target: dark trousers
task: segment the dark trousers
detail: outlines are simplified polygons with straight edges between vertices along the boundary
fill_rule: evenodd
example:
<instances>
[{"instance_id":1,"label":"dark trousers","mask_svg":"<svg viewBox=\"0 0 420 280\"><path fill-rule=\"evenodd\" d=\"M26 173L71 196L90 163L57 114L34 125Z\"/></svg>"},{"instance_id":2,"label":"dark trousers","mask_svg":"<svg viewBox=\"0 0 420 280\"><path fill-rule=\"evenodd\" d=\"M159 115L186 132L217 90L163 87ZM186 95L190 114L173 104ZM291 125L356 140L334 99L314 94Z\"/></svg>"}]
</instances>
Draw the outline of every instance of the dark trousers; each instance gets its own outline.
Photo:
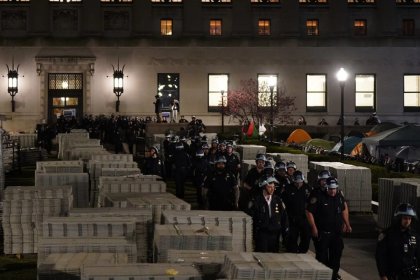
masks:
<instances>
[{"instance_id":1,"label":"dark trousers","mask_svg":"<svg viewBox=\"0 0 420 280\"><path fill-rule=\"evenodd\" d=\"M310 228L309 224L306 219L300 218L290 220L288 237L286 243L286 248L288 252L295 253L305 253L308 251L310 242Z\"/></svg>"},{"instance_id":2,"label":"dark trousers","mask_svg":"<svg viewBox=\"0 0 420 280\"><path fill-rule=\"evenodd\" d=\"M276 232L269 232L261 230L260 230L256 232L255 237L255 251L258 252L265 252L278 253L279 251L279 241L280 233Z\"/></svg>"},{"instance_id":3,"label":"dark trousers","mask_svg":"<svg viewBox=\"0 0 420 280\"><path fill-rule=\"evenodd\" d=\"M176 169L175 179L176 191L176 196L179 198L183 199L184 197L185 186L184 186L188 175L188 171L186 167L179 167L177 168Z\"/></svg>"},{"instance_id":4,"label":"dark trousers","mask_svg":"<svg viewBox=\"0 0 420 280\"><path fill-rule=\"evenodd\" d=\"M172 174L172 162L168 160L165 160L164 164L165 168L165 179L170 179Z\"/></svg>"},{"instance_id":5,"label":"dark trousers","mask_svg":"<svg viewBox=\"0 0 420 280\"><path fill-rule=\"evenodd\" d=\"M338 233L331 233L320 231L317 239L314 239L314 243L316 251L316 259L322 263L329 267L333 270L333 275L332 279L336 279L340 266L340 262L344 245L341 235Z\"/></svg>"}]
</instances>

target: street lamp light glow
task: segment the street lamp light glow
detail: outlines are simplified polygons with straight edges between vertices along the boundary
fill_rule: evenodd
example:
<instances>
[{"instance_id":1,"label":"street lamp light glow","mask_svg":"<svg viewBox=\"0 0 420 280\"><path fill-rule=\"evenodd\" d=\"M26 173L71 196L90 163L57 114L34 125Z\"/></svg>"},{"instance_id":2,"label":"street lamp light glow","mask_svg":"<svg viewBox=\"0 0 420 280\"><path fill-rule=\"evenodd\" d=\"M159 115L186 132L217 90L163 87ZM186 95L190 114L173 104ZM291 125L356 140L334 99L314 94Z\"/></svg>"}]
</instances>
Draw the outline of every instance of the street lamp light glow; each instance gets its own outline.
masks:
<instances>
[{"instance_id":1,"label":"street lamp light glow","mask_svg":"<svg viewBox=\"0 0 420 280\"><path fill-rule=\"evenodd\" d=\"M346 72L344 68L339 68L341 69L337 72L336 76L338 81L340 82L344 82L346 81L348 77L348 73Z\"/></svg>"}]
</instances>

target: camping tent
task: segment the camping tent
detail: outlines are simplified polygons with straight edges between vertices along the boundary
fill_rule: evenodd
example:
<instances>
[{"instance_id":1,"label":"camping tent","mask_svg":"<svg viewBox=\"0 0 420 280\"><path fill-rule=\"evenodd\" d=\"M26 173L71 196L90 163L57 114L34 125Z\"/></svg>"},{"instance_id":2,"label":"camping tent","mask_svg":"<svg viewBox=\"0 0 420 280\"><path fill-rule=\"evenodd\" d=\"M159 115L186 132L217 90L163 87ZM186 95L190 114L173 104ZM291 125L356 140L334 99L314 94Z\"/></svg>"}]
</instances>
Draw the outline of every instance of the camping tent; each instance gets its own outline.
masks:
<instances>
[{"instance_id":1,"label":"camping tent","mask_svg":"<svg viewBox=\"0 0 420 280\"><path fill-rule=\"evenodd\" d=\"M305 130L301 129L296 129L290 134L286 141L288 143L292 143L301 144L311 139L311 137Z\"/></svg>"},{"instance_id":2,"label":"camping tent","mask_svg":"<svg viewBox=\"0 0 420 280\"><path fill-rule=\"evenodd\" d=\"M360 143L362 140L362 138L354 136L352 136L344 139L344 154L350 154L356 145ZM331 152L341 152L340 147L341 149L341 142L338 142L331 150Z\"/></svg>"},{"instance_id":3,"label":"camping tent","mask_svg":"<svg viewBox=\"0 0 420 280\"><path fill-rule=\"evenodd\" d=\"M369 137L363 138L362 142L366 147L370 155L378 158L387 154L392 157L395 157L395 154L400 150L402 146L420 147L420 126L410 125L398 127L388 130L379 133L373 136Z\"/></svg>"},{"instance_id":4,"label":"camping tent","mask_svg":"<svg viewBox=\"0 0 420 280\"><path fill-rule=\"evenodd\" d=\"M368 137L373 136L384 131L395 128L400 127L400 126L392 122L383 122L379 124L378 124L373 127L367 132L365 133L367 138Z\"/></svg>"}]
</instances>

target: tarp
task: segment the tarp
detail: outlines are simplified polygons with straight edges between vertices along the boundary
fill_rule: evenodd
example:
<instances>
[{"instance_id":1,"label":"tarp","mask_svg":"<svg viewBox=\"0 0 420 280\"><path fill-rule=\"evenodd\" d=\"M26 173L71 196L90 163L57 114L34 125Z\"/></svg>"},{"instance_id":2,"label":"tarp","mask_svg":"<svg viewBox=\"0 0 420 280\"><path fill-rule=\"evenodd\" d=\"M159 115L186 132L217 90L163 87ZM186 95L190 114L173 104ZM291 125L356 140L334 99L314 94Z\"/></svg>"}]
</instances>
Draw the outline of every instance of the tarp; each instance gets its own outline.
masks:
<instances>
[{"instance_id":1,"label":"tarp","mask_svg":"<svg viewBox=\"0 0 420 280\"><path fill-rule=\"evenodd\" d=\"M381 132L373 136L364 138L362 139L362 143L365 144L371 156L378 158L387 154L392 157L395 157L395 154L400 150L402 146L409 146L416 147L420 148L420 126L412 125L405 125L407 126L398 127Z\"/></svg>"},{"instance_id":2,"label":"tarp","mask_svg":"<svg viewBox=\"0 0 420 280\"><path fill-rule=\"evenodd\" d=\"M312 139L311 137L305 130L301 129L296 129L290 134L286 141L288 143L292 143L301 144L308 141L308 140Z\"/></svg>"},{"instance_id":3,"label":"tarp","mask_svg":"<svg viewBox=\"0 0 420 280\"><path fill-rule=\"evenodd\" d=\"M373 127L367 132L366 133L366 137L374 136L375 135L384 131L386 131L395 128L400 127L400 126L392 122L383 122L379 124L378 124Z\"/></svg>"},{"instance_id":4,"label":"tarp","mask_svg":"<svg viewBox=\"0 0 420 280\"><path fill-rule=\"evenodd\" d=\"M354 136L352 136L344 139L344 154L351 154L351 153L358 143L359 144L362 140L362 138ZM341 152L341 142L339 142L330 150L333 152Z\"/></svg>"},{"instance_id":5,"label":"tarp","mask_svg":"<svg viewBox=\"0 0 420 280\"><path fill-rule=\"evenodd\" d=\"M400 158L405 160L409 162L412 162L420 160L420 147L406 146L402 146L395 154L395 158Z\"/></svg>"}]
</instances>

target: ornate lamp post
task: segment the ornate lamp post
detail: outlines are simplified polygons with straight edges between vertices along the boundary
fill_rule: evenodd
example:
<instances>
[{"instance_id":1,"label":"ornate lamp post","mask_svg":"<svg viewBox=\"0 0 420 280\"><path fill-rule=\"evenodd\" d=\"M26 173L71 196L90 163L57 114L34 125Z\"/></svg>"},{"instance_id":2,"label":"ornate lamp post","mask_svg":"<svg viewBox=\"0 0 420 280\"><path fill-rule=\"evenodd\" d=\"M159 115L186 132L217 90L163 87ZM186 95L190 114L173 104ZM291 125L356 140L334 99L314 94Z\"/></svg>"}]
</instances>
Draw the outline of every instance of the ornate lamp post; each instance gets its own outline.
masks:
<instances>
[{"instance_id":1,"label":"ornate lamp post","mask_svg":"<svg viewBox=\"0 0 420 280\"><path fill-rule=\"evenodd\" d=\"M116 112L119 112L119 108L120 102L119 97L123 94L124 90L123 86L124 70L125 64L122 68L121 70L119 67L119 60L118 58L118 62L116 70L115 67L112 65L114 71L113 76L114 87L113 90L114 94L117 96L116 107Z\"/></svg>"},{"instance_id":2,"label":"ornate lamp post","mask_svg":"<svg viewBox=\"0 0 420 280\"><path fill-rule=\"evenodd\" d=\"M345 68L340 68L336 75L337 79L339 82L340 87L341 91L341 116L340 114L341 122L341 127L340 136L341 140L340 157L342 161L344 158L344 91L345 83L348 77L348 73L343 69Z\"/></svg>"},{"instance_id":3,"label":"ornate lamp post","mask_svg":"<svg viewBox=\"0 0 420 280\"><path fill-rule=\"evenodd\" d=\"M222 126L222 135L224 132L224 124L225 110L225 106L224 95L225 91L223 90L221 90L221 112L222 118L221 122Z\"/></svg>"},{"instance_id":4,"label":"ornate lamp post","mask_svg":"<svg viewBox=\"0 0 420 280\"><path fill-rule=\"evenodd\" d=\"M274 124L274 95L274 89L276 85L277 81L276 77L275 76L271 76L268 81L268 83L270 90L270 142L273 142Z\"/></svg>"},{"instance_id":5,"label":"ornate lamp post","mask_svg":"<svg viewBox=\"0 0 420 280\"><path fill-rule=\"evenodd\" d=\"M8 72L7 77L8 75L8 92L12 98L11 105L12 103L12 112L15 112L15 102L14 98L18 92L18 72L19 64L15 70L14 67L14 59L12 59L12 66L10 69L8 65L6 65L8 70Z\"/></svg>"}]
</instances>

